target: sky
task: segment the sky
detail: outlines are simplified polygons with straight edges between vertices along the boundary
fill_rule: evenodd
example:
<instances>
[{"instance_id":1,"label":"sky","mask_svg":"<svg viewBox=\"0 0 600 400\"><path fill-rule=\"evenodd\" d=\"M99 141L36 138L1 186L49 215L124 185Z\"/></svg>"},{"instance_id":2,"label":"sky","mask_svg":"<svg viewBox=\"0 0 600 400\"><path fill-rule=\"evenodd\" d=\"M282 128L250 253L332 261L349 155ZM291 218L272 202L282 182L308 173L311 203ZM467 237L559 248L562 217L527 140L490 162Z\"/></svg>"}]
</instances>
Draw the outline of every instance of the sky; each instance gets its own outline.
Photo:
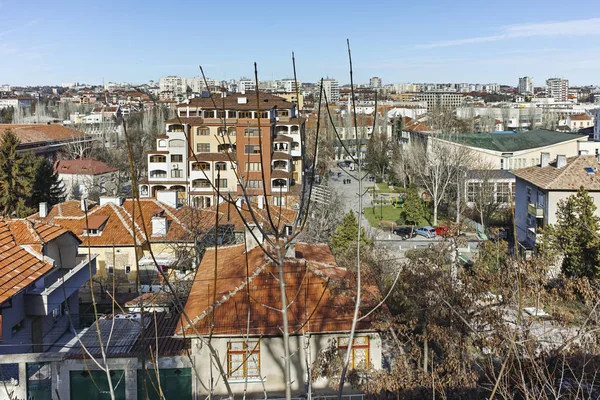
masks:
<instances>
[{"instance_id":1,"label":"sky","mask_svg":"<svg viewBox=\"0 0 600 400\"><path fill-rule=\"evenodd\" d=\"M58 85L64 82L99 84L111 81L139 84L170 75L188 77L199 76L201 64L207 77L222 80L253 76L256 61L261 80L293 77L291 53L295 52L298 80L315 83L322 77L332 77L343 83L350 82L346 39L350 39L355 83L366 83L371 76L380 76L384 83L417 82L455 82L517 84L519 76L533 76L536 86L542 86L548 77L568 78L571 85L600 84L600 9L596 0L581 0L569 3L556 0L449 1L443 0L400 1L314 0L291 2L229 0L225 1L183 1L131 0L111 1L32 0L28 1L0 0L0 84L21 85Z\"/></svg>"}]
</instances>

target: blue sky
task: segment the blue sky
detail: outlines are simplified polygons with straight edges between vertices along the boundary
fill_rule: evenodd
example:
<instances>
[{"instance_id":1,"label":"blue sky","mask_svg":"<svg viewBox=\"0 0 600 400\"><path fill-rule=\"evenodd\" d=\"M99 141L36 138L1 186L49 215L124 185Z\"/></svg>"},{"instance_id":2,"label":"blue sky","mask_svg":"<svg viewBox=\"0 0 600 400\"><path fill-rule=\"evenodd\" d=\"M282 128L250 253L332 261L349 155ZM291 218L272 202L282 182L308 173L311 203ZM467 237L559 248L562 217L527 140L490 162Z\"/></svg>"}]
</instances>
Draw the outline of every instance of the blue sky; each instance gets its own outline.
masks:
<instances>
[{"instance_id":1,"label":"blue sky","mask_svg":"<svg viewBox=\"0 0 600 400\"><path fill-rule=\"evenodd\" d=\"M542 85L547 77L566 77L573 84L600 84L600 10L596 0L581 0L569 3L555 0L453 1L383 1L331 0L291 2L229 0L225 1L135 1L131 0L75 1L28 1L0 0L0 83L16 85L57 84L74 81L97 84L110 81L141 83L167 75L198 76L200 63L208 76L219 80L253 75L253 62L258 62L260 79L292 77L291 52L295 51L299 81L312 82L329 75L344 83L349 81L345 39L351 40L356 83L366 82L370 76L381 76L384 82L496 82L515 85L519 76L533 76L537 85Z\"/></svg>"}]
</instances>

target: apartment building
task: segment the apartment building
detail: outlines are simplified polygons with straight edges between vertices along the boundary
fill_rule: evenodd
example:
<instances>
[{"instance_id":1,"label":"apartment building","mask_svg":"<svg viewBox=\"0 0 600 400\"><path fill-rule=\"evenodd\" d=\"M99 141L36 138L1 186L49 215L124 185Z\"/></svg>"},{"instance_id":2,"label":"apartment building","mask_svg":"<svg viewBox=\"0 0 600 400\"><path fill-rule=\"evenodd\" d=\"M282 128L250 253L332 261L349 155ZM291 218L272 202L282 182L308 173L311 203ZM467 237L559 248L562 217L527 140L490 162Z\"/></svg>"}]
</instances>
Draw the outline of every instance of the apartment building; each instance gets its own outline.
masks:
<instances>
[{"instance_id":1,"label":"apartment building","mask_svg":"<svg viewBox=\"0 0 600 400\"><path fill-rule=\"evenodd\" d=\"M556 101L562 102L566 102L568 99L569 85L569 81L565 79L559 78L553 78L546 80L547 91L546 92L547 97L552 98Z\"/></svg>"},{"instance_id":2,"label":"apartment building","mask_svg":"<svg viewBox=\"0 0 600 400\"><path fill-rule=\"evenodd\" d=\"M416 95L416 99L419 101L423 101L427 103L427 109L430 110L437 108L435 107L450 108L456 108L463 105L464 97L463 95L457 93L441 92L424 92Z\"/></svg>"},{"instance_id":3,"label":"apartment building","mask_svg":"<svg viewBox=\"0 0 600 400\"><path fill-rule=\"evenodd\" d=\"M242 196L244 187L251 201L256 201L260 206L264 204L265 194L270 204L288 205L299 192L302 181L303 162L304 120L297 115L297 105L272 94L260 92L258 100L255 91L246 93L224 94L218 97L203 97L191 99L186 103L177 106L177 117L166 122L166 134L156 138L156 150L148 153L148 177L140 182L140 194L154 198L157 192L165 189L179 191L179 201L203 208L209 207L230 197L236 199Z\"/></svg>"},{"instance_id":4,"label":"apartment building","mask_svg":"<svg viewBox=\"0 0 600 400\"><path fill-rule=\"evenodd\" d=\"M519 78L518 91L521 94L533 94L534 92L534 85L533 78L531 77L526 76L524 77Z\"/></svg>"},{"instance_id":5,"label":"apartment building","mask_svg":"<svg viewBox=\"0 0 600 400\"><path fill-rule=\"evenodd\" d=\"M339 83L336 79L323 79L323 90L327 98L328 102L334 103L340 101L340 96Z\"/></svg>"}]
</instances>

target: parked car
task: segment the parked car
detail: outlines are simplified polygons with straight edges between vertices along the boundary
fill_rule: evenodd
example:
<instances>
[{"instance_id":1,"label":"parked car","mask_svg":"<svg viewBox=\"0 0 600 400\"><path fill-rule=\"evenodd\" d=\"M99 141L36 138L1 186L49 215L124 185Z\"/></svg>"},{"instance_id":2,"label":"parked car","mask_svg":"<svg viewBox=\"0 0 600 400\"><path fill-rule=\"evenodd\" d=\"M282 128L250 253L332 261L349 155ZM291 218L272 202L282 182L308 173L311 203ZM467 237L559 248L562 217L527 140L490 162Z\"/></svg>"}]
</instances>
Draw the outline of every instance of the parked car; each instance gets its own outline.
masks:
<instances>
[{"instance_id":1,"label":"parked car","mask_svg":"<svg viewBox=\"0 0 600 400\"><path fill-rule=\"evenodd\" d=\"M402 240L407 240L407 239L415 237L417 235L414 229L410 227L399 227L394 229L393 233L401 237Z\"/></svg>"},{"instance_id":2,"label":"parked car","mask_svg":"<svg viewBox=\"0 0 600 400\"><path fill-rule=\"evenodd\" d=\"M444 236L448 233L448 229L447 226L436 226L435 229L436 235L440 236Z\"/></svg>"},{"instance_id":3,"label":"parked car","mask_svg":"<svg viewBox=\"0 0 600 400\"><path fill-rule=\"evenodd\" d=\"M427 238L432 238L436 236L436 229L430 226L424 226L416 229L415 232L419 235L423 236Z\"/></svg>"}]
</instances>

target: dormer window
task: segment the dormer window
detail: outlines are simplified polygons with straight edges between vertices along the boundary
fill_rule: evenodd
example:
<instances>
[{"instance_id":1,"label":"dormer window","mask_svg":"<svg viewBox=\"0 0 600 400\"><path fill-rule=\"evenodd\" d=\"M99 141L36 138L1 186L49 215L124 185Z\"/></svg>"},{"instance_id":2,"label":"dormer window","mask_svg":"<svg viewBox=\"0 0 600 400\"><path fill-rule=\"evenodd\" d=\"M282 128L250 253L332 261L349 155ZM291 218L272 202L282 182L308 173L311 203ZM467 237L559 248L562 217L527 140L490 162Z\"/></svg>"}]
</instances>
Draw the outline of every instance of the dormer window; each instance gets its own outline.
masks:
<instances>
[{"instance_id":1,"label":"dormer window","mask_svg":"<svg viewBox=\"0 0 600 400\"><path fill-rule=\"evenodd\" d=\"M93 215L88 217L86 225L85 219L83 222L83 236L100 236L106 225L109 218L108 216L98 215Z\"/></svg>"}]
</instances>

